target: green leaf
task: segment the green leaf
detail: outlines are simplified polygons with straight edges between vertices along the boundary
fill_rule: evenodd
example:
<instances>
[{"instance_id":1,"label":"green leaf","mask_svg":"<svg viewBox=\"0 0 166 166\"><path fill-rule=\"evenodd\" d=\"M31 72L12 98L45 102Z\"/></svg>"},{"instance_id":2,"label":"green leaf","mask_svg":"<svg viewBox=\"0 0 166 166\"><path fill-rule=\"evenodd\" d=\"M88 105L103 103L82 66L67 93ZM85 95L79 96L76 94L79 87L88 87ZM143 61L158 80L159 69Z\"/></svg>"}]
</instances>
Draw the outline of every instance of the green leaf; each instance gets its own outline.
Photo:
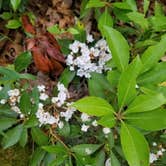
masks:
<instances>
[{"instance_id":1,"label":"green leaf","mask_svg":"<svg viewBox=\"0 0 166 166\"><path fill-rule=\"evenodd\" d=\"M8 12L4 12L0 15L0 19L1 18L5 20L7 20L11 18L12 17L12 13Z\"/></svg>"},{"instance_id":2,"label":"green leaf","mask_svg":"<svg viewBox=\"0 0 166 166\"><path fill-rule=\"evenodd\" d=\"M149 149L148 144L146 140L142 134L132 127L131 126L124 123L122 123L120 134L122 148L125 156L130 166L149 166Z\"/></svg>"},{"instance_id":3,"label":"green leaf","mask_svg":"<svg viewBox=\"0 0 166 166\"><path fill-rule=\"evenodd\" d=\"M5 130L9 128L16 123L17 123L17 120L13 118L2 117L4 118L0 118L0 131L1 131Z\"/></svg>"},{"instance_id":4,"label":"green leaf","mask_svg":"<svg viewBox=\"0 0 166 166\"><path fill-rule=\"evenodd\" d=\"M141 95L137 96L133 102L129 105L127 111L126 109L125 114L136 112L143 112L150 111L159 107L166 103L166 99L163 95L163 94L158 93L158 94L145 95Z\"/></svg>"},{"instance_id":5,"label":"green leaf","mask_svg":"<svg viewBox=\"0 0 166 166\"><path fill-rule=\"evenodd\" d=\"M30 95L25 91L23 92L22 93L20 100L20 109L22 113L27 115L28 114L31 112L31 102Z\"/></svg>"},{"instance_id":6,"label":"green leaf","mask_svg":"<svg viewBox=\"0 0 166 166\"><path fill-rule=\"evenodd\" d=\"M164 54L166 50L166 46L165 48L166 42L166 35L163 35L163 36L160 42L157 44L153 46L148 47L142 55L141 58L143 65L142 73L143 72L144 72L148 70L153 67L154 67L155 63L156 65L157 63Z\"/></svg>"},{"instance_id":7,"label":"green leaf","mask_svg":"<svg viewBox=\"0 0 166 166\"><path fill-rule=\"evenodd\" d=\"M111 128L115 126L116 122L116 119L113 114L109 114L111 115L102 116L100 119L99 121L98 119L98 124L102 125L102 126Z\"/></svg>"},{"instance_id":8,"label":"green leaf","mask_svg":"<svg viewBox=\"0 0 166 166\"><path fill-rule=\"evenodd\" d=\"M58 134L62 136L67 137L70 135L70 126L68 122L65 122L63 128L59 129L58 130Z\"/></svg>"},{"instance_id":9,"label":"green leaf","mask_svg":"<svg viewBox=\"0 0 166 166\"><path fill-rule=\"evenodd\" d=\"M156 84L166 81L166 74L165 76L166 70L166 62L162 62L160 63L159 63L153 68L151 70L144 73L138 77L137 82L139 85L150 84Z\"/></svg>"},{"instance_id":10,"label":"green leaf","mask_svg":"<svg viewBox=\"0 0 166 166\"><path fill-rule=\"evenodd\" d=\"M24 127L29 128L34 127L39 125L39 122L36 116L37 115L33 115L31 116L30 116L28 120L24 123Z\"/></svg>"},{"instance_id":11,"label":"green leaf","mask_svg":"<svg viewBox=\"0 0 166 166\"><path fill-rule=\"evenodd\" d=\"M166 17L161 15L162 16L154 16L150 18L149 17L149 21L153 30L157 32L159 32L166 29Z\"/></svg>"},{"instance_id":12,"label":"green leaf","mask_svg":"<svg viewBox=\"0 0 166 166\"><path fill-rule=\"evenodd\" d=\"M43 149L48 152L50 153L61 154L66 154L67 153L65 148L61 145L49 145L47 146L42 146L42 150Z\"/></svg>"},{"instance_id":13,"label":"green leaf","mask_svg":"<svg viewBox=\"0 0 166 166\"><path fill-rule=\"evenodd\" d=\"M155 9L154 13L155 11L155 16L165 16L164 13L163 9L163 5L160 3L156 1L155 2Z\"/></svg>"},{"instance_id":14,"label":"green leaf","mask_svg":"<svg viewBox=\"0 0 166 166\"><path fill-rule=\"evenodd\" d=\"M2 145L4 149L5 149L15 144L19 141L23 128L23 127L22 123L21 125L17 125L17 126L9 130L5 133L5 137L3 137L2 141Z\"/></svg>"},{"instance_id":15,"label":"green leaf","mask_svg":"<svg viewBox=\"0 0 166 166\"><path fill-rule=\"evenodd\" d=\"M112 71L108 71L107 74L107 79L109 82L111 86L116 87L119 81L120 76L120 72L117 70L110 70Z\"/></svg>"},{"instance_id":16,"label":"green leaf","mask_svg":"<svg viewBox=\"0 0 166 166\"><path fill-rule=\"evenodd\" d=\"M96 73L92 73L91 76L90 80L89 78L88 81L88 87L89 93L91 96L95 96L100 97L105 99L109 99L109 98L112 94L113 89L111 87L108 81L103 74Z\"/></svg>"},{"instance_id":17,"label":"green leaf","mask_svg":"<svg viewBox=\"0 0 166 166\"><path fill-rule=\"evenodd\" d=\"M128 3L124 2L116 2L112 3L113 7L115 7L119 9L127 10L131 10L131 7Z\"/></svg>"},{"instance_id":18,"label":"green leaf","mask_svg":"<svg viewBox=\"0 0 166 166\"><path fill-rule=\"evenodd\" d=\"M21 27L21 22L19 20L13 19L14 20L9 20L7 24L6 23L6 28L11 29L16 29L20 27Z\"/></svg>"},{"instance_id":19,"label":"green leaf","mask_svg":"<svg viewBox=\"0 0 166 166\"><path fill-rule=\"evenodd\" d=\"M101 116L109 114L114 112L114 111L111 105L105 100L101 98L97 97L87 97L83 98L77 101L72 105L79 110L81 112L88 113L86 114L97 116Z\"/></svg>"},{"instance_id":20,"label":"green leaf","mask_svg":"<svg viewBox=\"0 0 166 166\"><path fill-rule=\"evenodd\" d=\"M21 0L10 0L10 2L14 11L16 11L18 8L21 2Z\"/></svg>"},{"instance_id":21,"label":"green leaf","mask_svg":"<svg viewBox=\"0 0 166 166\"><path fill-rule=\"evenodd\" d=\"M111 50L114 62L115 62L116 66L120 71L124 71L127 66L128 66L129 58L129 46L127 42L120 32L119 32L116 30L110 27L106 26L104 26L104 30L105 30L104 34L106 38L110 51Z\"/></svg>"},{"instance_id":22,"label":"green leaf","mask_svg":"<svg viewBox=\"0 0 166 166\"><path fill-rule=\"evenodd\" d=\"M123 73L122 71L118 85L118 104L121 109L124 105L125 105L129 104L131 101L136 95L136 87L135 89L136 83L136 78L138 75L142 67L142 64L139 57L137 56L128 67Z\"/></svg>"},{"instance_id":23,"label":"green leaf","mask_svg":"<svg viewBox=\"0 0 166 166\"><path fill-rule=\"evenodd\" d=\"M68 87L69 83L72 81L75 76L75 71L70 71L69 68L65 68L65 69L61 75L59 79L60 82L64 84L65 87Z\"/></svg>"},{"instance_id":24,"label":"green leaf","mask_svg":"<svg viewBox=\"0 0 166 166\"><path fill-rule=\"evenodd\" d=\"M125 1L130 7L133 11L137 11L137 6L136 1L130 0L125 0Z\"/></svg>"},{"instance_id":25,"label":"green leaf","mask_svg":"<svg viewBox=\"0 0 166 166\"><path fill-rule=\"evenodd\" d=\"M20 72L25 69L30 65L32 58L32 57L31 53L27 51L28 52L24 52L20 54L20 55L16 57L15 62L14 60L15 70L18 72Z\"/></svg>"},{"instance_id":26,"label":"green leaf","mask_svg":"<svg viewBox=\"0 0 166 166\"><path fill-rule=\"evenodd\" d=\"M96 156L94 162L95 162L93 166L100 166L104 165L105 157L106 156L104 151L102 149Z\"/></svg>"},{"instance_id":27,"label":"green leaf","mask_svg":"<svg viewBox=\"0 0 166 166\"><path fill-rule=\"evenodd\" d=\"M47 28L48 32L52 33L53 34L60 34L61 32L59 28L58 24L51 26Z\"/></svg>"},{"instance_id":28,"label":"green leaf","mask_svg":"<svg viewBox=\"0 0 166 166\"><path fill-rule=\"evenodd\" d=\"M166 128L166 110L164 109L157 109L155 110L154 110L146 112L136 113L128 114L125 116L126 122L132 124L130 125L136 126L142 129L150 131L154 131L161 130Z\"/></svg>"},{"instance_id":29,"label":"green leaf","mask_svg":"<svg viewBox=\"0 0 166 166\"><path fill-rule=\"evenodd\" d=\"M19 143L22 147L26 147L25 146L28 140L28 133L26 128L23 128L20 138Z\"/></svg>"},{"instance_id":30,"label":"green leaf","mask_svg":"<svg viewBox=\"0 0 166 166\"><path fill-rule=\"evenodd\" d=\"M39 145L46 145L48 142L48 138L43 131L40 130L42 129L35 127L34 126L31 130L31 134L34 141Z\"/></svg>"},{"instance_id":31,"label":"green leaf","mask_svg":"<svg viewBox=\"0 0 166 166\"><path fill-rule=\"evenodd\" d=\"M114 26L113 25L113 19L110 14L108 9L106 6L105 10L99 18L98 21L98 29L100 30L103 35L104 33L103 25L104 27L104 25L110 27Z\"/></svg>"},{"instance_id":32,"label":"green leaf","mask_svg":"<svg viewBox=\"0 0 166 166\"><path fill-rule=\"evenodd\" d=\"M39 148L36 148L32 155L29 166L39 166L46 153L43 149Z\"/></svg>"},{"instance_id":33,"label":"green leaf","mask_svg":"<svg viewBox=\"0 0 166 166\"><path fill-rule=\"evenodd\" d=\"M113 152L111 151L110 157L111 161L111 166L121 166L119 161Z\"/></svg>"},{"instance_id":34,"label":"green leaf","mask_svg":"<svg viewBox=\"0 0 166 166\"><path fill-rule=\"evenodd\" d=\"M106 4L106 2L99 0L89 0L89 1L86 6L86 8L91 8L96 7L94 8L99 7L104 7Z\"/></svg>"},{"instance_id":35,"label":"green leaf","mask_svg":"<svg viewBox=\"0 0 166 166\"><path fill-rule=\"evenodd\" d=\"M143 6L144 12L145 15L149 7L150 1L151 0L144 0Z\"/></svg>"},{"instance_id":36,"label":"green leaf","mask_svg":"<svg viewBox=\"0 0 166 166\"><path fill-rule=\"evenodd\" d=\"M80 145L76 145L70 149L72 150L72 151L82 156L87 156L92 154L98 150L102 145L100 144L78 144Z\"/></svg>"},{"instance_id":37,"label":"green leaf","mask_svg":"<svg viewBox=\"0 0 166 166\"><path fill-rule=\"evenodd\" d=\"M149 21L145 18L144 14L137 12L131 12L127 14L128 18L135 23L138 24L141 28L145 30L148 29L148 25L149 27L148 22Z\"/></svg>"}]
</instances>

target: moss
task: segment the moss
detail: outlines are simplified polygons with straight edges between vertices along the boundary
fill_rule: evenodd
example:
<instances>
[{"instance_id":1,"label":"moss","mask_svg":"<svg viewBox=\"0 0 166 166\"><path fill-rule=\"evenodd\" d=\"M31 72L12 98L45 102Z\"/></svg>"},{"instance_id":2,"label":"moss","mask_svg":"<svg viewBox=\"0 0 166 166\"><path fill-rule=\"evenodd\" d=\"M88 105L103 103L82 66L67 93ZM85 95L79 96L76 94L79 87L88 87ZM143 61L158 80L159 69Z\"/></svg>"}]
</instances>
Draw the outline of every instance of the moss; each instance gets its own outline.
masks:
<instances>
[{"instance_id":1,"label":"moss","mask_svg":"<svg viewBox=\"0 0 166 166\"><path fill-rule=\"evenodd\" d=\"M31 154L31 152L28 146L27 146L23 148L19 146L14 146L5 150L4 149L0 149L0 165L5 166L28 166L28 162Z\"/></svg>"}]
</instances>

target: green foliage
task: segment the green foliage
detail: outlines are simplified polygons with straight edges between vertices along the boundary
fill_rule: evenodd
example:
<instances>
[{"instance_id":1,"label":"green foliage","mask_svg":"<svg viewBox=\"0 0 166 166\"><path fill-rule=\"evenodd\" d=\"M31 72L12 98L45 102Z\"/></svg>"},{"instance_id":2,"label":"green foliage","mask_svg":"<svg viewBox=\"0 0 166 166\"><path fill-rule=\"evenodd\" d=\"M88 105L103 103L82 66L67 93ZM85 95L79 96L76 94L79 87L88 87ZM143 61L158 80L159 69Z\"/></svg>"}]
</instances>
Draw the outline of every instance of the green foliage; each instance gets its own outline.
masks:
<instances>
[{"instance_id":1,"label":"green foliage","mask_svg":"<svg viewBox=\"0 0 166 166\"><path fill-rule=\"evenodd\" d=\"M121 33L114 29L110 27L106 26L104 26L104 31L105 29L104 35L106 38L110 49L112 53L113 58L114 62L115 60L116 66L120 71L124 71L128 64L129 60L129 47L127 42L123 36L122 37Z\"/></svg>"},{"instance_id":2,"label":"green foliage","mask_svg":"<svg viewBox=\"0 0 166 166\"><path fill-rule=\"evenodd\" d=\"M15 70L18 72L20 72L28 67L31 62L32 58L32 56L30 52L25 52L23 53L22 53L18 56L17 57L15 60L14 64L15 66Z\"/></svg>"}]
</instances>

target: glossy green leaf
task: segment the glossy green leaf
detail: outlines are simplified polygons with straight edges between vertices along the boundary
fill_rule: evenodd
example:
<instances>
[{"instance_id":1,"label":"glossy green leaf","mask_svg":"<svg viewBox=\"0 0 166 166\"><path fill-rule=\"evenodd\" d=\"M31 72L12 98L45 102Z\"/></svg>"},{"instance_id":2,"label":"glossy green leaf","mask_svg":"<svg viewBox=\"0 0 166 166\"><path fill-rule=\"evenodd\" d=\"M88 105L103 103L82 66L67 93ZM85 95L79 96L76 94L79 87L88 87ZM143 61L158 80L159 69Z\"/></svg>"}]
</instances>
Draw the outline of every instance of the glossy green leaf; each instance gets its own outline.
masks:
<instances>
[{"instance_id":1,"label":"glossy green leaf","mask_svg":"<svg viewBox=\"0 0 166 166\"><path fill-rule=\"evenodd\" d=\"M21 2L21 0L10 0L10 2L14 11L16 11L18 8Z\"/></svg>"},{"instance_id":2,"label":"glossy green leaf","mask_svg":"<svg viewBox=\"0 0 166 166\"><path fill-rule=\"evenodd\" d=\"M127 66L128 66L129 58L129 46L127 42L120 32L119 32L116 30L110 27L106 26L104 26L104 30L105 30L104 34L106 38L110 51L111 50L114 62L115 62L116 66L120 71L124 71Z\"/></svg>"},{"instance_id":3,"label":"glossy green leaf","mask_svg":"<svg viewBox=\"0 0 166 166\"><path fill-rule=\"evenodd\" d=\"M83 98L77 101L72 105L79 110L81 112L88 113L86 114L97 116L101 116L113 113L114 111L111 105L105 100L101 98L97 97L87 97Z\"/></svg>"},{"instance_id":4,"label":"glossy green leaf","mask_svg":"<svg viewBox=\"0 0 166 166\"><path fill-rule=\"evenodd\" d=\"M127 10L131 10L131 7L128 3L124 2L116 2L112 3L113 7L115 7L119 9Z\"/></svg>"},{"instance_id":5,"label":"glossy green leaf","mask_svg":"<svg viewBox=\"0 0 166 166\"><path fill-rule=\"evenodd\" d=\"M144 73L138 77L137 82L139 85L150 84L156 84L166 81L166 74L165 76L166 70L166 62L162 62L160 63L159 63L153 68L149 71Z\"/></svg>"},{"instance_id":6,"label":"glossy green leaf","mask_svg":"<svg viewBox=\"0 0 166 166\"><path fill-rule=\"evenodd\" d=\"M166 99L163 95L163 94L158 93L158 94L145 95L141 95L137 96L133 102L129 105L127 111L126 109L125 114L136 112L143 112L150 111L159 107L166 103Z\"/></svg>"},{"instance_id":7,"label":"glossy green leaf","mask_svg":"<svg viewBox=\"0 0 166 166\"><path fill-rule=\"evenodd\" d=\"M108 71L107 74L107 79L109 82L111 86L116 87L118 84L120 77L120 72L116 70L110 70L112 71Z\"/></svg>"},{"instance_id":8,"label":"glossy green leaf","mask_svg":"<svg viewBox=\"0 0 166 166\"><path fill-rule=\"evenodd\" d=\"M21 125L17 125L17 126L13 128L8 130L5 134L5 137L3 137L2 142L1 142L4 149L5 149L15 144L19 141L23 128L23 127L22 123Z\"/></svg>"},{"instance_id":9,"label":"glossy green leaf","mask_svg":"<svg viewBox=\"0 0 166 166\"><path fill-rule=\"evenodd\" d=\"M34 141L39 145L46 145L48 142L48 138L44 132L39 128L37 127L33 127L31 130L31 134Z\"/></svg>"},{"instance_id":10,"label":"glossy green leaf","mask_svg":"<svg viewBox=\"0 0 166 166\"><path fill-rule=\"evenodd\" d=\"M111 115L102 116L100 119L99 121L98 119L98 124L102 125L102 126L111 128L115 126L116 122L116 119L113 114L109 114Z\"/></svg>"},{"instance_id":11,"label":"glossy green leaf","mask_svg":"<svg viewBox=\"0 0 166 166\"><path fill-rule=\"evenodd\" d=\"M76 145L70 149L77 154L81 155L82 156L87 156L92 154L98 150L101 146L101 144L78 144L80 145Z\"/></svg>"},{"instance_id":12,"label":"glossy green leaf","mask_svg":"<svg viewBox=\"0 0 166 166\"><path fill-rule=\"evenodd\" d=\"M28 137L28 132L26 128L23 128L20 138L19 143L22 147L25 147L26 143L27 145Z\"/></svg>"},{"instance_id":13,"label":"glossy green leaf","mask_svg":"<svg viewBox=\"0 0 166 166\"><path fill-rule=\"evenodd\" d=\"M106 2L99 0L89 0L89 1L86 6L86 8L91 8L96 7L94 8L99 7L104 7L106 4Z\"/></svg>"},{"instance_id":14,"label":"glossy green leaf","mask_svg":"<svg viewBox=\"0 0 166 166\"><path fill-rule=\"evenodd\" d=\"M148 144L146 140L142 134L134 128L129 125L122 123L120 134L122 148L125 156L130 166L149 166L149 149Z\"/></svg>"},{"instance_id":15,"label":"glossy green leaf","mask_svg":"<svg viewBox=\"0 0 166 166\"><path fill-rule=\"evenodd\" d=\"M32 58L32 57L31 53L27 51L28 52L24 52L20 54L20 55L16 57L15 62L14 60L15 70L18 72L20 72L25 69L30 65Z\"/></svg>"},{"instance_id":16,"label":"glossy green leaf","mask_svg":"<svg viewBox=\"0 0 166 166\"><path fill-rule=\"evenodd\" d=\"M2 117L4 118L0 118L0 131L5 130L9 128L16 123L17 123L17 120L13 118L12 118Z\"/></svg>"},{"instance_id":17,"label":"glossy green leaf","mask_svg":"<svg viewBox=\"0 0 166 166\"><path fill-rule=\"evenodd\" d=\"M31 115L27 121L25 121L24 126L24 127L29 128L34 127L39 125L39 122L36 116L37 115L32 115L32 117Z\"/></svg>"},{"instance_id":18,"label":"glossy green leaf","mask_svg":"<svg viewBox=\"0 0 166 166\"><path fill-rule=\"evenodd\" d=\"M75 71L70 71L69 68L65 68L65 69L61 75L59 79L60 82L64 84L65 87L68 87L69 83L74 79L75 75Z\"/></svg>"},{"instance_id":19,"label":"glossy green leaf","mask_svg":"<svg viewBox=\"0 0 166 166\"><path fill-rule=\"evenodd\" d=\"M121 109L124 105L130 104L128 103L132 101L131 100L136 96L136 87L135 89L136 83L136 78L138 75L141 69L142 65L142 64L139 57L137 56L128 67L121 75L120 78L118 85L118 104Z\"/></svg>"},{"instance_id":20,"label":"glossy green leaf","mask_svg":"<svg viewBox=\"0 0 166 166\"><path fill-rule=\"evenodd\" d=\"M113 25L113 19L110 14L109 11L110 10L106 7L104 11L101 15L98 20L98 27L102 34L104 34L104 30L105 31L103 27L103 26L107 26L112 27Z\"/></svg>"},{"instance_id":21,"label":"glossy green leaf","mask_svg":"<svg viewBox=\"0 0 166 166\"><path fill-rule=\"evenodd\" d=\"M164 54L166 50L165 44L166 46L166 35L163 35L163 36L160 42L157 44L153 46L148 47L142 55L141 59L143 64L143 67L142 72L144 72L148 70L153 67L154 67L155 63L156 65L157 63Z\"/></svg>"},{"instance_id":22,"label":"glossy green leaf","mask_svg":"<svg viewBox=\"0 0 166 166\"><path fill-rule=\"evenodd\" d=\"M59 145L50 145L46 146L42 146L42 150L43 149L48 152L51 153L60 154L64 153L62 154L66 154L67 153L65 148L63 146Z\"/></svg>"},{"instance_id":23,"label":"glossy green leaf","mask_svg":"<svg viewBox=\"0 0 166 166\"><path fill-rule=\"evenodd\" d=\"M33 152L29 165L30 166L39 166L46 153L43 149L39 148L35 148L37 149Z\"/></svg>"},{"instance_id":24,"label":"glossy green leaf","mask_svg":"<svg viewBox=\"0 0 166 166\"><path fill-rule=\"evenodd\" d=\"M24 91L21 96L20 101L20 109L23 114L29 114L31 111L31 99L29 94L25 91Z\"/></svg>"},{"instance_id":25,"label":"glossy green leaf","mask_svg":"<svg viewBox=\"0 0 166 166\"><path fill-rule=\"evenodd\" d=\"M137 6L136 1L132 0L127 0L123 1L126 2L130 7L133 11L137 11Z\"/></svg>"},{"instance_id":26,"label":"glossy green leaf","mask_svg":"<svg viewBox=\"0 0 166 166\"><path fill-rule=\"evenodd\" d=\"M111 151L110 157L111 161L111 166L121 166L121 165L119 161L113 152Z\"/></svg>"},{"instance_id":27,"label":"glossy green leaf","mask_svg":"<svg viewBox=\"0 0 166 166\"><path fill-rule=\"evenodd\" d=\"M138 24L141 28L145 30L148 29L148 25L149 27L148 22L149 21L145 18L144 14L137 12L131 12L127 14L128 18L135 23Z\"/></svg>"},{"instance_id":28,"label":"glossy green leaf","mask_svg":"<svg viewBox=\"0 0 166 166\"><path fill-rule=\"evenodd\" d=\"M92 78L88 79L88 87L89 93L91 96L95 96L100 97L106 99L107 99L111 96L113 92L112 92L113 90L110 85L108 81L104 75L97 73L93 73L92 72L91 77Z\"/></svg>"},{"instance_id":29,"label":"glossy green leaf","mask_svg":"<svg viewBox=\"0 0 166 166\"><path fill-rule=\"evenodd\" d=\"M154 131L161 130L166 128L166 110L164 109L155 109L157 110L152 110L152 111L136 113L128 114L125 116L126 122L132 124L130 125L136 126L142 129L150 131Z\"/></svg>"},{"instance_id":30,"label":"glossy green leaf","mask_svg":"<svg viewBox=\"0 0 166 166\"><path fill-rule=\"evenodd\" d=\"M6 25L7 28L10 29L16 29L20 27L21 27L21 22L19 20L13 19L14 20L9 20L7 24Z\"/></svg>"}]
</instances>

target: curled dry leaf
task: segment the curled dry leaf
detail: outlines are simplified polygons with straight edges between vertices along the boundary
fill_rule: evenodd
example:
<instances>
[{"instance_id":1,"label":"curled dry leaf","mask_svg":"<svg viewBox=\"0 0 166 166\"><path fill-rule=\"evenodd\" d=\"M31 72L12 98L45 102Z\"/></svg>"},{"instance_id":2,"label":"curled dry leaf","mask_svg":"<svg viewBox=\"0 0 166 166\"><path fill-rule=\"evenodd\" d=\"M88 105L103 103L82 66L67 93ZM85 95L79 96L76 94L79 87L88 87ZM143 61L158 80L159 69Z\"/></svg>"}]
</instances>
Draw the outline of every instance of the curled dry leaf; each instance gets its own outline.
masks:
<instances>
[{"instance_id":1,"label":"curled dry leaf","mask_svg":"<svg viewBox=\"0 0 166 166\"><path fill-rule=\"evenodd\" d=\"M61 52L60 47L54 36L47 32L46 33L40 34L36 34L34 38L27 39L26 42L26 49L31 51L32 53L35 65L38 70L43 72L45 73L49 73L54 76L59 76L63 70L64 69L63 65L65 64L65 59L62 53ZM23 19L24 21L23 27L25 25L24 29L28 32L34 34L35 32L32 25L29 20L25 15Z\"/></svg>"}]
</instances>

